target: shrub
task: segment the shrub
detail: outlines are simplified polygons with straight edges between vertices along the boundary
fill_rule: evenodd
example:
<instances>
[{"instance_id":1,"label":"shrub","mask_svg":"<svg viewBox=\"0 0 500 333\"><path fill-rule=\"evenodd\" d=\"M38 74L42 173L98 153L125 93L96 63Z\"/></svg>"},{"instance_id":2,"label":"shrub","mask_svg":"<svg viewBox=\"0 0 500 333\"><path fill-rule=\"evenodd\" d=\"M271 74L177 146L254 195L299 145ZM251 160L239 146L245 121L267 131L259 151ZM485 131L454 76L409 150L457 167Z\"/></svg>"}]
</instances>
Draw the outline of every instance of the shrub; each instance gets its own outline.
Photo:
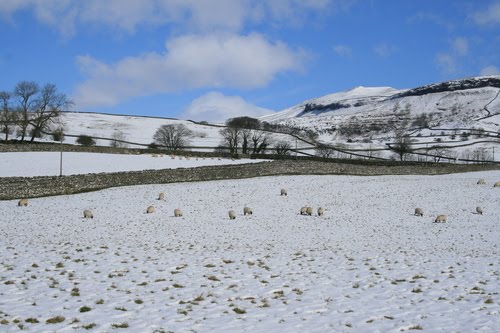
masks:
<instances>
[{"instance_id":1,"label":"shrub","mask_svg":"<svg viewBox=\"0 0 500 333\"><path fill-rule=\"evenodd\" d=\"M96 143L93 138L87 135L81 135L77 138L76 143L83 145L81 146L94 146Z\"/></svg>"}]
</instances>

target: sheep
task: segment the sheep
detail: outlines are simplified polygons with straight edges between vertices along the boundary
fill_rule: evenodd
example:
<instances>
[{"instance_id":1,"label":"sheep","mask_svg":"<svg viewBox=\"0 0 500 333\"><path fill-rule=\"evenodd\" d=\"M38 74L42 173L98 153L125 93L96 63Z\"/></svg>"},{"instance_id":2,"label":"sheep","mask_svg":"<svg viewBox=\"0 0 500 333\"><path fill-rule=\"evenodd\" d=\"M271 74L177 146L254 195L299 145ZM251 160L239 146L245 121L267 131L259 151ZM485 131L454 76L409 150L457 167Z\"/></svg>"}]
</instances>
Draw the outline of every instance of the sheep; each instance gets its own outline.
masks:
<instances>
[{"instance_id":1,"label":"sheep","mask_svg":"<svg viewBox=\"0 0 500 333\"><path fill-rule=\"evenodd\" d=\"M325 209L321 207L319 207L317 211L318 216L323 216L325 211Z\"/></svg>"},{"instance_id":2,"label":"sheep","mask_svg":"<svg viewBox=\"0 0 500 333\"><path fill-rule=\"evenodd\" d=\"M306 215L307 213L307 207L301 207L300 211L300 215Z\"/></svg>"},{"instance_id":3,"label":"sheep","mask_svg":"<svg viewBox=\"0 0 500 333\"><path fill-rule=\"evenodd\" d=\"M312 216L313 209L311 208L313 207L307 207L306 210L306 214L310 216Z\"/></svg>"},{"instance_id":4,"label":"sheep","mask_svg":"<svg viewBox=\"0 0 500 333\"><path fill-rule=\"evenodd\" d=\"M483 179L479 179L477 182L478 185L485 185L486 183L487 182Z\"/></svg>"},{"instance_id":5,"label":"sheep","mask_svg":"<svg viewBox=\"0 0 500 333\"><path fill-rule=\"evenodd\" d=\"M252 209L249 207L244 207L243 211L245 216L248 214L248 215L252 215L253 213Z\"/></svg>"},{"instance_id":6,"label":"sheep","mask_svg":"<svg viewBox=\"0 0 500 333\"><path fill-rule=\"evenodd\" d=\"M483 209L482 208L478 206L477 208L476 206L476 213L482 215L483 213Z\"/></svg>"},{"instance_id":7,"label":"sheep","mask_svg":"<svg viewBox=\"0 0 500 333\"><path fill-rule=\"evenodd\" d=\"M493 187L500 187L500 181L495 183L494 183Z\"/></svg>"},{"instance_id":8,"label":"sheep","mask_svg":"<svg viewBox=\"0 0 500 333\"><path fill-rule=\"evenodd\" d=\"M165 198L165 194L162 192L160 192L158 197L158 201L159 200L163 201Z\"/></svg>"},{"instance_id":9,"label":"sheep","mask_svg":"<svg viewBox=\"0 0 500 333\"><path fill-rule=\"evenodd\" d=\"M228 211L229 219L231 219L232 220L236 218L236 214L234 210L230 210Z\"/></svg>"},{"instance_id":10,"label":"sheep","mask_svg":"<svg viewBox=\"0 0 500 333\"><path fill-rule=\"evenodd\" d=\"M93 219L93 212L90 210L87 209L83 211L83 214L84 218L88 219L89 218Z\"/></svg>"},{"instance_id":11,"label":"sheep","mask_svg":"<svg viewBox=\"0 0 500 333\"><path fill-rule=\"evenodd\" d=\"M174 208L174 216L177 217L182 217L183 215L182 211L181 210L176 208L175 210Z\"/></svg>"},{"instance_id":12,"label":"sheep","mask_svg":"<svg viewBox=\"0 0 500 333\"><path fill-rule=\"evenodd\" d=\"M435 220L434 222L437 223L443 223L447 221L447 216L445 215L438 215Z\"/></svg>"},{"instance_id":13,"label":"sheep","mask_svg":"<svg viewBox=\"0 0 500 333\"><path fill-rule=\"evenodd\" d=\"M287 196L287 190L283 188L282 190L281 188L281 194L279 195L284 196L282 195Z\"/></svg>"},{"instance_id":14,"label":"sheep","mask_svg":"<svg viewBox=\"0 0 500 333\"><path fill-rule=\"evenodd\" d=\"M153 206L148 206L146 212L147 214L154 213L155 211L155 207Z\"/></svg>"},{"instance_id":15,"label":"sheep","mask_svg":"<svg viewBox=\"0 0 500 333\"><path fill-rule=\"evenodd\" d=\"M28 206L28 200L27 198L23 198L19 200L18 205L19 206Z\"/></svg>"},{"instance_id":16,"label":"sheep","mask_svg":"<svg viewBox=\"0 0 500 333\"><path fill-rule=\"evenodd\" d=\"M415 210L414 215L419 216L421 216L422 218L423 214L423 209L421 208L415 208Z\"/></svg>"}]
</instances>

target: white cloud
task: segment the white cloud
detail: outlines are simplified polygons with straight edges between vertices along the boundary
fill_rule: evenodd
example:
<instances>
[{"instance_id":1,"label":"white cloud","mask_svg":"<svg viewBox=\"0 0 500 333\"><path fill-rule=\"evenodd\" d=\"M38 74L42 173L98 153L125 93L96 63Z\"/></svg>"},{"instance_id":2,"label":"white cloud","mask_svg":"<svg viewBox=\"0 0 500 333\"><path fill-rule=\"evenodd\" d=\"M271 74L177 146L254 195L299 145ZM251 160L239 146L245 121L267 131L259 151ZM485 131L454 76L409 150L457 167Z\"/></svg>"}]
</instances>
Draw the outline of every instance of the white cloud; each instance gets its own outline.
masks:
<instances>
[{"instance_id":1,"label":"white cloud","mask_svg":"<svg viewBox=\"0 0 500 333\"><path fill-rule=\"evenodd\" d=\"M382 43L374 47L374 51L378 56L383 57L388 57L398 51L398 49L396 46L385 43Z\"/></svg>"},{"instance_id":2,"label":"white cloud","mask_svg":"<svg viewBox=\"0 0 500 333\"><path fill-rule=\"evenodd\" d=\"M491 65L486 67L485 67L481 69L480 74L480 75L484 76L495 75L500 75L500 69L497 67L493 65Z\"/></svg>"},{"instance_id":3,"label":"white cloud","mask_svg":"<svg viewBox=\"0 0 500 333\"><path fill-rule=\"evenodd\" d=\"M161 26L174 24L185 31L198 32L221 31L238 32L248 23L269 23L294 24L298 20L307 21L310 14L323 14L330 9L335 10L348 8L355 0L235 0L91 0L80 1L60 0L1 0L0 5L0 16L7 17L20 10L29 10L33 12L38 21L51 26L65 36L70 36L76 32L79 25L87 29L89 24L99 25L132 33L142 26Z\"/></svg>"},{"instance_id":4,"label":"white cloud","mask_svg":"<svg viewBox=\"0 0 500 333\"><path fill-rule=\"evenodd\" d=\"M450 74L455 73L457 70L457 66L455 58L451 55L447 53L439 53L436 55L436 59L435 59L439 69L444 72Z\"/></svg>"},{"instance_id":5,"label":"white cloud","mask_svg":"<svg viewBox=\"0 0 500 333\"><path fill-rule=\"evenodd\" d=\"M186 109L181 116L182 118L200 121L204 120L206 121L222 123L227 119L240 116L259 117L273 113L274 111L256 106L246 101L242 98L238 96L226 96L219 92L210 92L194 100Z\"/></svg>"},{"instance_id":6,"label":"white cloud","mask_svg":"<svg viewBox=\"0 0 500 333\"><path fill-rule=\"evenodd\" d=\"M497 2L492 3L488 8L482 11L479 11L473 14L472 17L475 22L480 25L491 25L500 24L500 1L495 1Z\"/></svg>"},{"instance_id":7,"label":"white cloud","mask_svg":"<svg viewBox=\"0 0 500 333\"><path fill-rule=\"evenodd\" d=\"M443 27L449 31L451 31L455 30L455 26L452 22L445 19L441 17L441 16L431 12L422 12L422 11L408 18L407 21L408 23L423 22L427 21L437 25Z\"/></svg>"},{"instance_id":8,"label":"white cloud","mask_svg":"<svg viewBox=\"0 0 500 333\"><path fill-rule=\"evenodd\" d=\"M244 36L229 34L208 36L190 35L180 37L167 41L165 53L149 53L134 57L127 57L113 64L106 64L89 56L79 56L77 62L82 72L89 78L77 88L73 98L79 108L94 106L111 106L133 97L180 91L197 88L220 88L225 87L252 88L265 86L280 73L289 71L300 70L306 56L305 52L291 49L281 42L271 42L258 33Z\"/></svg>"},{"instance_id":9,"label":"white cloud","mask_svg":"<svg viewBox=\"0 0 500 333\"><path fill-rule=\"evenodd\" d=\"M352 54L352 50L349 46L345 45L335 45L333 48L333 50L338 56L343 57L350 57Z\"/></svg>"},{"instance_id":10,"label":"white cloud","mask_svg":"<svg viewBox=\"0 0 500 333\"><path fill-rule=\"evenodd\" d=\"M451 46L454 53L459 56L464 56L468 54L469 50L469 44L467 38L463 37L458 37L451 41Z\"/></svg>"}]
</instances>

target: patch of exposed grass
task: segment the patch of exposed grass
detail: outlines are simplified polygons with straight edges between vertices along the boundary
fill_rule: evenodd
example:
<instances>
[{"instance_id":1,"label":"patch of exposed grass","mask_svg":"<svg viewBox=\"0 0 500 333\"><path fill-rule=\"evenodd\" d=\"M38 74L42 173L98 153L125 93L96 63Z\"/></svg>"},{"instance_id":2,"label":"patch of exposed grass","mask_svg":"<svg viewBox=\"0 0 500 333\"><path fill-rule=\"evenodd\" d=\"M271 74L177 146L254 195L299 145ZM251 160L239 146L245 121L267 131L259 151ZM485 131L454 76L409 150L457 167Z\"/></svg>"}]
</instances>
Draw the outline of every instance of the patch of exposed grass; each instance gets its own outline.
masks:
<instances>
[{"instance_id":1,"label":"patch of exposed grass","mask_svg":"<svg viewBox=\"0 0 500 333\"><path fill-rule=\"evenodd\" d=\"M95 323L90 323L88 324L83 324L81 327L87 330L89 330L97 326L96 325Z\"/></svg>"},{"instance_id":2,"label":"patch of exposed grass","mask_svg":"<svg viewBox=\"0 0 500 333\"><path fill-rule=\"evenodd\" d=\"M111 327L116 329L117 328L127 328L129 327L128 323L124 322L125 323L113 323L111 326Z\"/></svg>"},{"instance_id":3,"label":"patch of exposed grass","mask_svg":"<svg viewBox=\"0 0 500 333\"><path fill-rule=\"evenodd\" d=\"M84 312L88 312L92 310L91 308L87 306L84 306L80 308L79 311L79 312L83 313Z\"/></svg>"},{"instance_id":4,"label":"patch of exposed grass","mask_svg":"<svg viewBox=\"0 0 500 333\"><path fill-rule=\"evenodd\" d=\"M46 323L49 324L55 324L60 323L64 321L65 321L65 317L63 316L55 316L57 317L53 317L46 320Z\"/></svg>"},{"instance_id":5,"label":"patch of exposed grass","mask_svg":"<svg viewBox=\"0 0 500 333\"><path fill-rule=\"evenodd\" d=\"M239 307L235 307L234 309L233 307L233 311L238 314L245 314L246 312L246 310L238 308Z\"/></svg>"}]
</instances>

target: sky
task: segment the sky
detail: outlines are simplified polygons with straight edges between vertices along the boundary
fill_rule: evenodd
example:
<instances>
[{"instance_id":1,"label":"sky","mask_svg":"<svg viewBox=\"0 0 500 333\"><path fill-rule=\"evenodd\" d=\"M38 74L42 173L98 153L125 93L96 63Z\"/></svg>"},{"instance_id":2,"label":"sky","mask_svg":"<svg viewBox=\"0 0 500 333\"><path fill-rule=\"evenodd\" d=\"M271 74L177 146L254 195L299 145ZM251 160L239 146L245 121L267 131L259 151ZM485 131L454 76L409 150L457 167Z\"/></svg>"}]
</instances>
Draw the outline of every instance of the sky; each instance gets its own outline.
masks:
<instances>
[{"instance_id":1,"label":"sky","mask_svg":"<svg viewBox=\"0 0 500 333\"><path fill-rule=\"evenodd\" d=\"M53 83L75 103L70 110L216 121L243 115L255 117L282 110L309 99L361 86L387 86L402 89L464 77L500 74L500 0L198 0L0 0L0 90L11 91L19 81L34 81L40 84Z\"/></svg>"}]
</instances>

